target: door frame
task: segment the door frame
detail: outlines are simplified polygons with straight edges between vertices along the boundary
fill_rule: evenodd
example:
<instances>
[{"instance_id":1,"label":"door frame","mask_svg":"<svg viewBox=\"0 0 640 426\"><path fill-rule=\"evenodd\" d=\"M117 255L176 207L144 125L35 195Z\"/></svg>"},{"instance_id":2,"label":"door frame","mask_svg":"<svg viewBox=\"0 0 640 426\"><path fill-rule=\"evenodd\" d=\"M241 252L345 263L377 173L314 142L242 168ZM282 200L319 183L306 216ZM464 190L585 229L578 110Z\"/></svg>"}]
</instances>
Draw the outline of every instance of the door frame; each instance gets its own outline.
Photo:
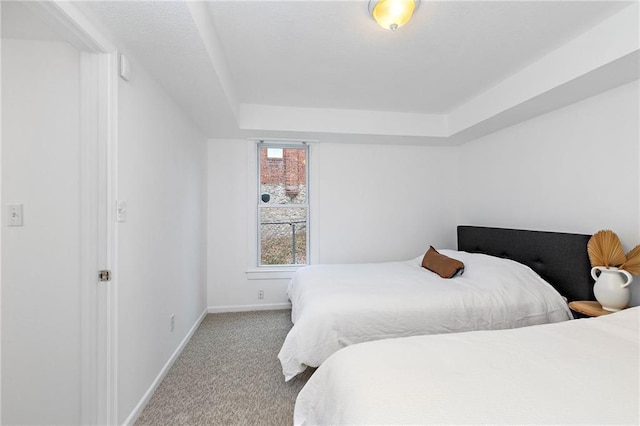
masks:
<instances>
[{"instance_id":1,"label":"door frame","mask_svg":"<svg viewBox=\"0 0 640 426\"><path fill-rule=\"evenodd\" d=\"M56 0L26 3L32 11L54 27L66 40L80 51L80 147L80 228L81 234L80 249L81 357L81 423L87 425L113 425L118 423L117 378L117 294L115 205L117 186L117 119L118 53L114 45L70 2ZM98 270L111 270L111 282L99 282Z\"/></svg>"}]
</instances>

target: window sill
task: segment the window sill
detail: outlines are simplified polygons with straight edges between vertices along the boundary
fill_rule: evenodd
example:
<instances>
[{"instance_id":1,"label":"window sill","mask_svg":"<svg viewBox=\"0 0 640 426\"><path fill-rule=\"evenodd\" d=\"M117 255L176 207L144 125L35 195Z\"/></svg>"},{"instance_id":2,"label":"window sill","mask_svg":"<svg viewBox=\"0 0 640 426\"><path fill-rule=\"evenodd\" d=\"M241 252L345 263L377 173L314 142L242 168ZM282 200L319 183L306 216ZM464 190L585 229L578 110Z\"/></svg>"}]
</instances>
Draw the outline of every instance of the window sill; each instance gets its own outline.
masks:
<instances>
[{"instance_id":1,"label":"window sill","mask_svg":"<svg viewBox=\"0 0 640 426\"><path fill-rule=\"evenodd\" d=\"M288 280L292 278L296 271L300 268L307 265L299 265L301 266L281 267L274 267L256 268L247 270L246 273L247 279L252 280L273 280L284 279Z\"/></svg>"}]
</instances>

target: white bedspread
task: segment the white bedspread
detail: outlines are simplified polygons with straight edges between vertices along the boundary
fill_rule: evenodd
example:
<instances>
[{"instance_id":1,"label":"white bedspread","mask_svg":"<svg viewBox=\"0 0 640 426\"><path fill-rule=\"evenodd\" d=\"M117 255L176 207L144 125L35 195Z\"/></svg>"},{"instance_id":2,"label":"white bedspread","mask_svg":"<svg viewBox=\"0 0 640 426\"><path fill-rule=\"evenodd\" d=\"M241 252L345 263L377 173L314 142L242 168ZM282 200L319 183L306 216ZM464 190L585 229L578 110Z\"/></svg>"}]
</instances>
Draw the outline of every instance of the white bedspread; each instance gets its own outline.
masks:
<instances>
[{"instance_id":1,"label":"white bedspread","mask_svg":"<svg viewBox=\"0 0 640 426\"><path fill-rule=\"evenodd\" d=\"M639 367L639 337L640 307L605 316L510 330L484 331L434 336L421 336L364 343L346 348L333 355L315 372L298 396L295 408L294 423L314 425L343 424L640 424Z\"/></svg>"},{"instance_id":2,"label":"white bedspread","mask_svg":"<svg viewBox=\"0 0 640 426\"><path fill-rule=\"evenodd\" d=\"M288 295L292 303L292 320L294 325L288 334L278 356L287 381L309 366L317 367L339 349L356 343L393 337L460 332L484 329L501 329L568 320L573 318L566 303L556 290L529 268L516 262L486 255L446 250L439 250L443 254L461 260L465 265L464 275L446 280L421 267L421 257L410 261L367 264L339 265L313 265L300 269L289 284Z\"/></svg>"}]
</instances>

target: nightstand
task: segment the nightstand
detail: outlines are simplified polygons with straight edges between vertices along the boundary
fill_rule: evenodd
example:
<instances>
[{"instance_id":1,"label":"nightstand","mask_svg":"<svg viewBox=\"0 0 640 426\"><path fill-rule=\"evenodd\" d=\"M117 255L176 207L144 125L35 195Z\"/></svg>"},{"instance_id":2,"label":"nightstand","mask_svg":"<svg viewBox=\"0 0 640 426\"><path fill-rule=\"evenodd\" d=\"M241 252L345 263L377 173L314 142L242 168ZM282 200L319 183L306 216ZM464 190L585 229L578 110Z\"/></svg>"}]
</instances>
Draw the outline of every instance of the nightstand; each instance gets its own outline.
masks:
<instances>
[{"instance_id":1,"label":"nightstand","mask_svg":"<svg viewBox=\"0 0 640 426\"><path fill-rule=\"evenodd\" d=\"M596 301L574 301L569 303L569 306L571 310L579 314L577 317L579 318L590 317L596 317L613 313L613 312L603 309L601 305Z\"/></svg>"}]
</instances>

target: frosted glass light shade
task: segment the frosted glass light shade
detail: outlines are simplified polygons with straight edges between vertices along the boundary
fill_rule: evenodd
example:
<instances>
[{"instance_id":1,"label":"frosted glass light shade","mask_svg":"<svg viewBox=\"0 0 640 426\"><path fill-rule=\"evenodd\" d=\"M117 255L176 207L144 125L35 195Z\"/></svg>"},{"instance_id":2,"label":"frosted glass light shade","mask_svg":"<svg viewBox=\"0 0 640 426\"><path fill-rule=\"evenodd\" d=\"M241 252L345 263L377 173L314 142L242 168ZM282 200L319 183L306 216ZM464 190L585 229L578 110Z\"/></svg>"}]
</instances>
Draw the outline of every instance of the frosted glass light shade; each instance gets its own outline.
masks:
<instances>
[{"instance_id":1,"label":"frosted glass light shade","mask_svg":"<svg viewBox=\"0 0 640 426\"><path fill-rule=\"evenodd\" d=\"M369 9L373 17L380 26L386 29L395 30L406 24L411 18L416 6L416 0L370 0Z\"/></svg>"}]
</instances>

